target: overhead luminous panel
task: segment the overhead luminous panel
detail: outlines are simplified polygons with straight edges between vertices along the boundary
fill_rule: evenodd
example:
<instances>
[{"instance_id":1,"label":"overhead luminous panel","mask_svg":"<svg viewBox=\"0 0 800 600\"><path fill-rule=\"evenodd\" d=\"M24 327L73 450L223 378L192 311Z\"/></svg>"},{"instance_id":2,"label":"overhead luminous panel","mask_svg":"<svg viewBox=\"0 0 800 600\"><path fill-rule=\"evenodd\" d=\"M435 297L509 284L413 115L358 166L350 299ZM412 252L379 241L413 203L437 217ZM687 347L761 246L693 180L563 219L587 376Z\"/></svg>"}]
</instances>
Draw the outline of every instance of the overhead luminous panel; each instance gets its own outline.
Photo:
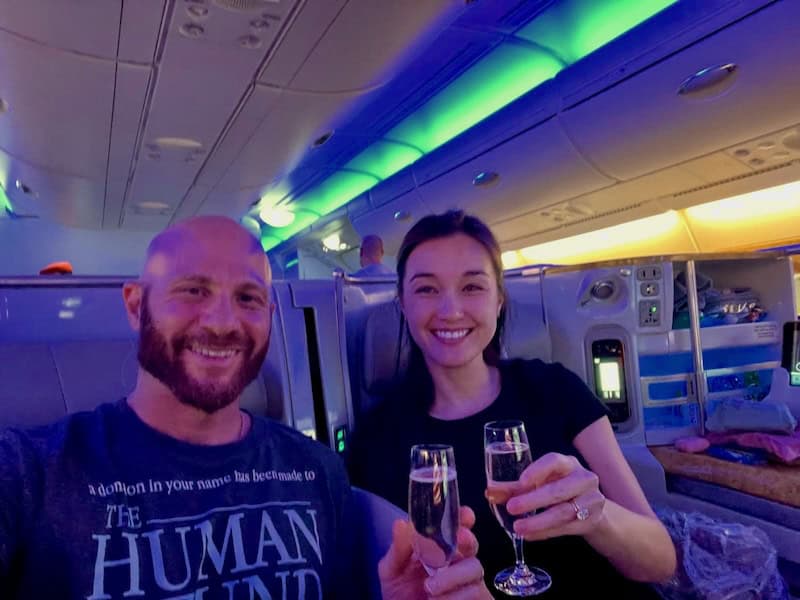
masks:
<instances>
[{"instance_id":1,"label":"overhead luminous panel","mask_svg":"<svg viewBox=\"0 0 800 600\"><path fill-rule=\"evenodd\" d=\"M512 43L506 43L499 46L386 134L386 139L399 141L417 148L426 154L444 144L547 80L553 78L565 65L551 54L542 50Z\"/></svg>"},{"instance_id":2,"label":"overhead luminous panel","mask_svg":"<svg viewBox=\"0 0 800 600\"><path fill-rule=\"evenodd\" d=\"M325 215L340 207L356 196L371 188L379 181L375 176L359 172L339 171L289 204L287 208L295 211L297 215L295 221L288 226L279 228L265 227L265 234L261 237L262 246L265 251L279 244L269 241L277 239L284 241L315 222L320 216Z\"/></svg>"},{"instance_id":3,"label":"overhead luminous panel","mask_svg":"<svg viewBox=\"0 0 800 600\"><path fill-rule=\"evenodd\" d=\"M677 1L673 0L569 0L554 4L521 29L515 35L551 50L564 61L569 64L576 62Z\"/></svg>"},{"instance_id":4,"label":"overhead luminous panel","mask_svg":"<svg viewBox=\"0 0 800 600\"><path fill-rule=\"evenodd\" d=\"M420 150L411 146L381 140L374 143L345 165L345 169L364 172L372 175L379 180L385 179L398 172L424 155Z\"/></svg>"},{"instance_id":5,"label":"overhead luminous panel","mask_svg":"<svg viewBox=\"0 0 800 600\"><path fill-rule=\"evenodd\" d=\"M5 189L0 185L0 210L7 211L12 211L12 206L5 192Z\"/></svg>"},{"instance_id":6,"label":"overhead luminous panel","mask_svg":"<svg viewBox=\"0 0 800 600\"><path fill-rule=\"evenodd\" d=\"M343 171L337 172L317 186L296 200L302 207L322 215L326 215L377 184L380 180L375 176L359 172Z\"/></svg>"},{"instance_id":7,"label":"overhead luminous panel","mask_svg":"<svg viewBox=\"0 0 800 600\"><path fill-rule=\"evenodd\" d=\"M291 224L284 227L278 228L266 226L262 226L261 244L265 251L271 249L312 224L322 216L311 211L299 210L295 210L296 218Z\"/></svg>"}]
</instances>

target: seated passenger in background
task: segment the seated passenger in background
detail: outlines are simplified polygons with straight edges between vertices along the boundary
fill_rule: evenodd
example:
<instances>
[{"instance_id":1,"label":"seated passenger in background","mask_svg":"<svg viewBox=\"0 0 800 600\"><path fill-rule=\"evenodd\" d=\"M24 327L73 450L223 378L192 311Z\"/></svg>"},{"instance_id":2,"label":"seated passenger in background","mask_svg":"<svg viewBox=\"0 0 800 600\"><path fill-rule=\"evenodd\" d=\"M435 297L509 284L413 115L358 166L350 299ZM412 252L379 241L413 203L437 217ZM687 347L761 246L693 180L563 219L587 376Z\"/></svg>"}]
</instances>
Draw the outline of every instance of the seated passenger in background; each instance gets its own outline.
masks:
<instances>
[{"instance_id":1,"label":"seated passenger in background","mask_svg":"<svg viewBox=\"0 0 800 600\"><path fill-rule=\"evenodd\" d=\"M454 446L462 502L476 510L475 534L480 544L479 554L490 590L495 573L514 564L513 544L493 515L484 494L497 496L497 490L485 490L483 428L488 421L515 419L524 421L534 460L511 490L506 509L515 516L537 511L516 521L514 531L525 540L526 564L543 568L552 576L552 586L544 598L642 598L659 596L642 582L666 580L676 566L675 549L665 528L654 514L622 454L602 404L576 375L560 365L534 360L499 361L505 297L499 245L490 230L476 218L457 210L422 218L405 236L398 255L398 296L411 339L410 365L396 392L357 424L351 447L351 480L357 485L382 496L403 508L407 502L407 484L396 474L408 471L410 446L421 443L441 443Z\"/></svg>"},{"instance_id":2,"label":"seated passenger in background","mask_svg":"<svg viewBox=\"0 0 800 600\"><path fill-rule=\"evenodd\" d=\"M384 252L383 241L378 235L365 235L361 242L360 253L360 261L361 269L353 273L352 277L369 277L395 275L395 271L382 263Z\"/></svg>"},{"instance_id":3,"label":"seated passenger in background","mask_svg":"<svg viewBox=\"0 0 800 600\"><path fill-rule=\"evenodd\" d=\"M131 325L139 334L137 385L129 397L30 431L8 430L0 433L0 598L145 598L358 598L359 562L352 552L351 492L344 468L335 453L289 428L240 410L239 394L259 373L267 351L273 310L270 267L258 241L231 219L203 216L170 228L152 240L141 279L124 285L123 298ZM386 599L424 598L425 574L412 559L408 524L397 523L392 546L380 569ZM472 533L459 530L462 560L426 581L436 591L486 597ZM461 522L471 526L473 516L465 509Z\"/></svg>"}]
</instances>

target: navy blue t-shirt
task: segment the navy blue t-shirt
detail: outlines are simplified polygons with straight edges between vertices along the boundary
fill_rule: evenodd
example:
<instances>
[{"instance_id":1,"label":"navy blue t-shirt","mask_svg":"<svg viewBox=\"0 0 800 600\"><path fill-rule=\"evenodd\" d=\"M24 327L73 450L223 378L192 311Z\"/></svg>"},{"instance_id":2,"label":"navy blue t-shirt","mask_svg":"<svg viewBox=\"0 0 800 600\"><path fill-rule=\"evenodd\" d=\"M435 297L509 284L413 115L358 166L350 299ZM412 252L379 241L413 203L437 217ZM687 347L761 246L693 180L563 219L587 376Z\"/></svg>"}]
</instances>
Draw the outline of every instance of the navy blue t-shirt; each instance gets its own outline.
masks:
<instances>
[{"instance_id":1,"label":"navy blue t-shirt","mask_svg":"<svg viewBox=\"0 0 800 600\"><path fill-rule=\"evenodd\" d=\"M271 598L310 599L351 596L347 590L353 562L349 486L342 462L329 449L282 425L254 416L250 432L239 442L217 446L192 445L159 433L140 420L124 400L89 412L72 415L53 425L28 431L6 430L0 434L0 598L61 598L98 600L105 598Z\"/></svg>"},{"instance_id":2,"label":"navy blue t-shirt","mask_svg":"<svg viewBox=\"0 0 800 600\"><path fill-rule=\"evenodd\" d=\"M358 423L351 445L349 465L352 483L384 497L407 511L408 475L411 445L423 443L444 443L454 447L461 504L471 507L477 516L474 532L480 544L478 556L485 569L487 586L499 598L508 598L493 588L492 581L498 571L514 565L513 545L510 538L496 520L484 495L486 484L483 442L483 426L489 421L512 419L524 421L534 461L549 451L572 455L585 462L573 445L574 438L585 428L607 414L606 409L579 377L559 364L549 364L538 360L528 361L517 360L500 363L501 392L492 404L476 414L457 420L443 420L430 416L423 401L424 393L410 384L398 387L399 392L381 403ZM543 568L552 576L552 588L542 595L542 599L603 597L618 598L659 598L649 587L627 580L581 537L570 536L525 544L525 558L528 565Z\"/></svg>"}]
</instances>

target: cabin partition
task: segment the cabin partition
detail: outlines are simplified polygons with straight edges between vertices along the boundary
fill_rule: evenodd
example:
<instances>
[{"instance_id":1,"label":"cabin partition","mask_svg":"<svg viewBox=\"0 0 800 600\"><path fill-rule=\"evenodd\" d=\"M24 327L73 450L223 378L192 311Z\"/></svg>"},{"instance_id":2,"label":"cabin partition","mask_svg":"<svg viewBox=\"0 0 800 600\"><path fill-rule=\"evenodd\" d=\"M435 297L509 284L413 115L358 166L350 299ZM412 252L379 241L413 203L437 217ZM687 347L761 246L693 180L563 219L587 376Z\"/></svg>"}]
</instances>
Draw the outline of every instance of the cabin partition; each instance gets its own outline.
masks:
<instances>
[{"instance_id":1,"label":"cabin partition","mask_svg":"<svg viewBox=\"0 0 800 600\"><path fill-rule=\"evenodd\" d=\"M764 465L756 468L699 454L681 454L670 445L678 438L706 434L707 425L721 420L719 409L737 403L745 409L783 402L796 417L800 417L800 387L791 385L788 369L781 367L792 341L784 341L784 331L796 330L793 274L790 259L780 254L758 253L748 255L661 257L545 270L543 277L544 306L553 346L553 357L583 377L605 403L622 448L651 502L682 510L699 511L721 519L758 526L768 534L778 549L784 574L792 580L800 573L800 472L790 467Z\"/></svg>"},{"instance_id":2,"label":"cabin partition","mask_svg":"<svg viewBox=\"0 0 800 600\"><path fill-rule=\"evenodd\" d=\"M137 369L137 337L128 324L122 300L123 277L9 277L0 279L0 426L34 426L52 422L70 413L92 409L102 402L113 402L129 394L135 385ZM344 346L340 333L341 305L335 282L274 281L273 288L274 311L269 350L259 377L246 388L241 398L242 406L255 414L268 416L336 448L337 437L345 434L349 411Z\"/></svg>"}]
</instances>

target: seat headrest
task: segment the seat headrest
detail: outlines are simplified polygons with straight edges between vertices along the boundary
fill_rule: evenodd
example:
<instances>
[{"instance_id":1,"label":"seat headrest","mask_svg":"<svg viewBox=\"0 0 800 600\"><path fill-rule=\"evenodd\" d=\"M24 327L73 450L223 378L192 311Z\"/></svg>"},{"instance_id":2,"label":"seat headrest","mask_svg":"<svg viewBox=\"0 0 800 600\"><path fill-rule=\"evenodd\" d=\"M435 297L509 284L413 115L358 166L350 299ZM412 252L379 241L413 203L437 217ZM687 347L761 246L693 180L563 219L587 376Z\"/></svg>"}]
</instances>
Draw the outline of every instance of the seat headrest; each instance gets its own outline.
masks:
<instances>
[{"instance_id":1,"label":"seat headrest","mask_svg":"<svg viewBox=\"0 0 800 600\"><path fill-rule=\"evenodd\" d=\"M382 395L397 377L404 372L408 362L408 345L405 341L406 335L401 309L397 300L376 305L370 311L366 319L364 327L363 380L363 388L372 396Z\"/></svg>"},{"instance_id":2,"label":"seat headrest","mask_svg":"<svg viewBox=\"0 0 800 600\"><path fill-rule=\"evenodd\" d=\"M408 335L397 299L372 306L364 324L362 387L371 396L382 396L386 391L405 371L408 365L409 351ZM530 299L522 300L508 298L503 339L504 358L539 358L549 362L552 353L549 333L544 320L541 303Z\"/></svg>"}]
</instances>

